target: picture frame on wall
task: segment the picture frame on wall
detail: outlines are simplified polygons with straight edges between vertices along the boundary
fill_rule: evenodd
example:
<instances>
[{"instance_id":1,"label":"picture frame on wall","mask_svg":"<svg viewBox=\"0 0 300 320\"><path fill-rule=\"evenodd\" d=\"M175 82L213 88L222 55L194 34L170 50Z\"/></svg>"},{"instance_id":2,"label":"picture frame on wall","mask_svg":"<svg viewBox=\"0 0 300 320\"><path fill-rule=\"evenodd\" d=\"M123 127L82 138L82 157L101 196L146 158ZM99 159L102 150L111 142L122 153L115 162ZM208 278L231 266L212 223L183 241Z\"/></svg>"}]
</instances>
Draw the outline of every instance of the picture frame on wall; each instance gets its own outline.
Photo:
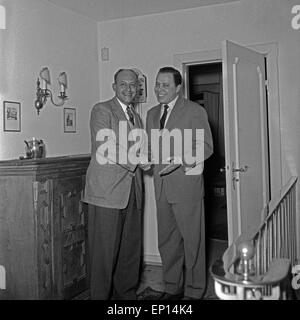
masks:
<instances>
[{"instance_id":1,"label":"picture frame on wall","mask_svg":"<svg viewBox=\"0 0 300 320\"><path fill-rule=\"evenodd\" d=\"M64 133L75 133L76 131L76 109L74 108L64 108L63 123L64 121Z\"/></svg>"},{"instance_id":2,"label":"picture frame on wall","mask_svg":"<svg viewBox=\"0 0 300 320\"><path fill-rule=\"evenodd\" d=\"M9 132L20 132L21 130L21 104L20 102L8 101L3 101L3 127L4 131Z\"/></svg>"},{"instance_id":3,"label":"picture frame on wall","mask_svg":"<svg viewBox=\"0 0 300 320\"><path fill-rule=\"evenodd\" d=\"M135 100L136 103L145 103L147 99L147 79L145 75L141 74L138 78L138 87L137 94Z\"/></svg>"}]
</instances>

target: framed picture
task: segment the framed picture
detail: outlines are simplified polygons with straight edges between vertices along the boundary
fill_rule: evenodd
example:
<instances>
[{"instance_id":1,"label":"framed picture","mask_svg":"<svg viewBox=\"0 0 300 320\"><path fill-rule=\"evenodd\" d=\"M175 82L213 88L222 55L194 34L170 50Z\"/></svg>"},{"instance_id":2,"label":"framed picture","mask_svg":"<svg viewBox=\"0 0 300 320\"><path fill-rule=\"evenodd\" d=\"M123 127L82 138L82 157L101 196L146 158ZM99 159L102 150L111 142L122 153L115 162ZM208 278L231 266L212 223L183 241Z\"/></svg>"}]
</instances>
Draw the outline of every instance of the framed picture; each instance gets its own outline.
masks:
<instances>
[{"instance_id":1,"label":"framed picture","mask_svg":"<svg viewBox=\"0 0 300 320\"><path fill-rule=\"evenodd\" d=\"M8 101L4 101L3 104L3 123L4 131L16 132L20 132L21 130L21 104L18 102Z\"/></svg>"},{"instance_id":2,"label":"framed picture","mask_svg":"<svg viewBox=\"0 0 300 320\"><path fill-rule=\"evenodd\" d=\"M74 108L64 108L64 132L67 133L72 133L76 132L76 109Z\"/></svg>"},{"instance_id":3,"label":"framed picture","mask_svg":"<svg viewBox=\"0 0 300 320\"><path fill-rule=\"evenodd\" d=\"M146 102L147 94L147 81L146 76L141 74L138 79L138 91L136 97L135 102L140 103L144 103Z\"/></svg>"}]
</instances>

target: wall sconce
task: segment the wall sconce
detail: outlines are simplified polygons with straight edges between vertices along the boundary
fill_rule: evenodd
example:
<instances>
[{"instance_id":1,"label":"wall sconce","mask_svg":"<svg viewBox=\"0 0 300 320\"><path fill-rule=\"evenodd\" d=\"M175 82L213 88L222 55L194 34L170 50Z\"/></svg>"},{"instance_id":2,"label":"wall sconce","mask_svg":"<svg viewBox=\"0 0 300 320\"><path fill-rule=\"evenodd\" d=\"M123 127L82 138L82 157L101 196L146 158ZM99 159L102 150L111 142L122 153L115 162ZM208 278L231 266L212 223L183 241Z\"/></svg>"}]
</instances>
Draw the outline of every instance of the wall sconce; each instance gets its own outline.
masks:
<instances>
[{"instance_id":1,"label":"wall sconce","mask_svg":"<svg viewBox=\"0 0 300 320\"><path fill-rule=\"evenodd\" d=\"M36 94L37 98L35 101L35 107L37 110L38 115L40 111L40 110L44 105L46 102L48 97L50 97L52 104L56 106L62 106L68 98L66 95L65 91L67 87L67 77L65 72L61 72L59 75L58 80L60 87L60 95L57 97L61 100L58 104L53 101L53 96L51 91L46 86L51 84L50 77L50 73L48 67L44 67L40 72L39 76L40 76L41 80L41 83L39 78L37 80L37 89Z\"/></svg>"}]
</instances>

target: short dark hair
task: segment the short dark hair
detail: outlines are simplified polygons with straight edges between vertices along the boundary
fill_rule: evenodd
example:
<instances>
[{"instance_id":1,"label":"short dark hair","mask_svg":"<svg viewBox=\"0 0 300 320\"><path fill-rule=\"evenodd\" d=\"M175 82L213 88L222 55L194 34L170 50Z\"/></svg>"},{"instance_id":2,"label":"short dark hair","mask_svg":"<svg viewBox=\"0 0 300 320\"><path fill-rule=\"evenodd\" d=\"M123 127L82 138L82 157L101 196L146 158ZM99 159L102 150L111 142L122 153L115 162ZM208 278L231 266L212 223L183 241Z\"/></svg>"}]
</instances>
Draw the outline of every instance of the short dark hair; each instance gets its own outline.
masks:
<instances>
[{"instance_id":1,"label":"short dark hair","mask_svg":"<svg viewBox=\"0 0 300 320\"><path fill-rule=\"evenodd\" d=\"M160 68L158 73L169 73L173 74L174 82L176 86L181 85L182 83L182 77L180 72L176 69L172 67L163 67L161 68Z\"/></svg>"},{"instance_id":2,"label":"short dark hair","mask_svg":"<svg viewBox=\"0 0 300 320\"><path fill-rule=\"evenodd\" d=\"M136 76L138 80L138 75L133 69L129 69L121 68L123 69L119 69L114 75L114 83L118 82L117 81L117 78L120 72L121 73L123 71L130 71L134 73Z\"/></svg>"}]
</instances>

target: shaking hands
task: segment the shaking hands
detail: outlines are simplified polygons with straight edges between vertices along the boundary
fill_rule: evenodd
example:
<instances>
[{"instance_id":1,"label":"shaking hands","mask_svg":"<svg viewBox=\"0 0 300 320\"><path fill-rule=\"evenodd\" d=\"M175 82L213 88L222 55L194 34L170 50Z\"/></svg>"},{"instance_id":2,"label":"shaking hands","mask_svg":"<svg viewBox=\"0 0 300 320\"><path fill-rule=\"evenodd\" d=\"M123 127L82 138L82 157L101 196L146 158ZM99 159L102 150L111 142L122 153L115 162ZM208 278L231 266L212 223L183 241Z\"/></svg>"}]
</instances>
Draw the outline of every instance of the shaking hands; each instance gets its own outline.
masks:
<instances>
[{"instance_id":1,"label":"shaking hands","mask_svg":"<svg viewBox=\"0 0 300 320\"><path fill-rule=\"evenodd\" d=\"M143 159L141 159L140 163L138 165L143 171L147 171L150 170L150 169L153 164L153 163L151 160L150 162L145 158Z\"/></svg>"}]
</instances>

